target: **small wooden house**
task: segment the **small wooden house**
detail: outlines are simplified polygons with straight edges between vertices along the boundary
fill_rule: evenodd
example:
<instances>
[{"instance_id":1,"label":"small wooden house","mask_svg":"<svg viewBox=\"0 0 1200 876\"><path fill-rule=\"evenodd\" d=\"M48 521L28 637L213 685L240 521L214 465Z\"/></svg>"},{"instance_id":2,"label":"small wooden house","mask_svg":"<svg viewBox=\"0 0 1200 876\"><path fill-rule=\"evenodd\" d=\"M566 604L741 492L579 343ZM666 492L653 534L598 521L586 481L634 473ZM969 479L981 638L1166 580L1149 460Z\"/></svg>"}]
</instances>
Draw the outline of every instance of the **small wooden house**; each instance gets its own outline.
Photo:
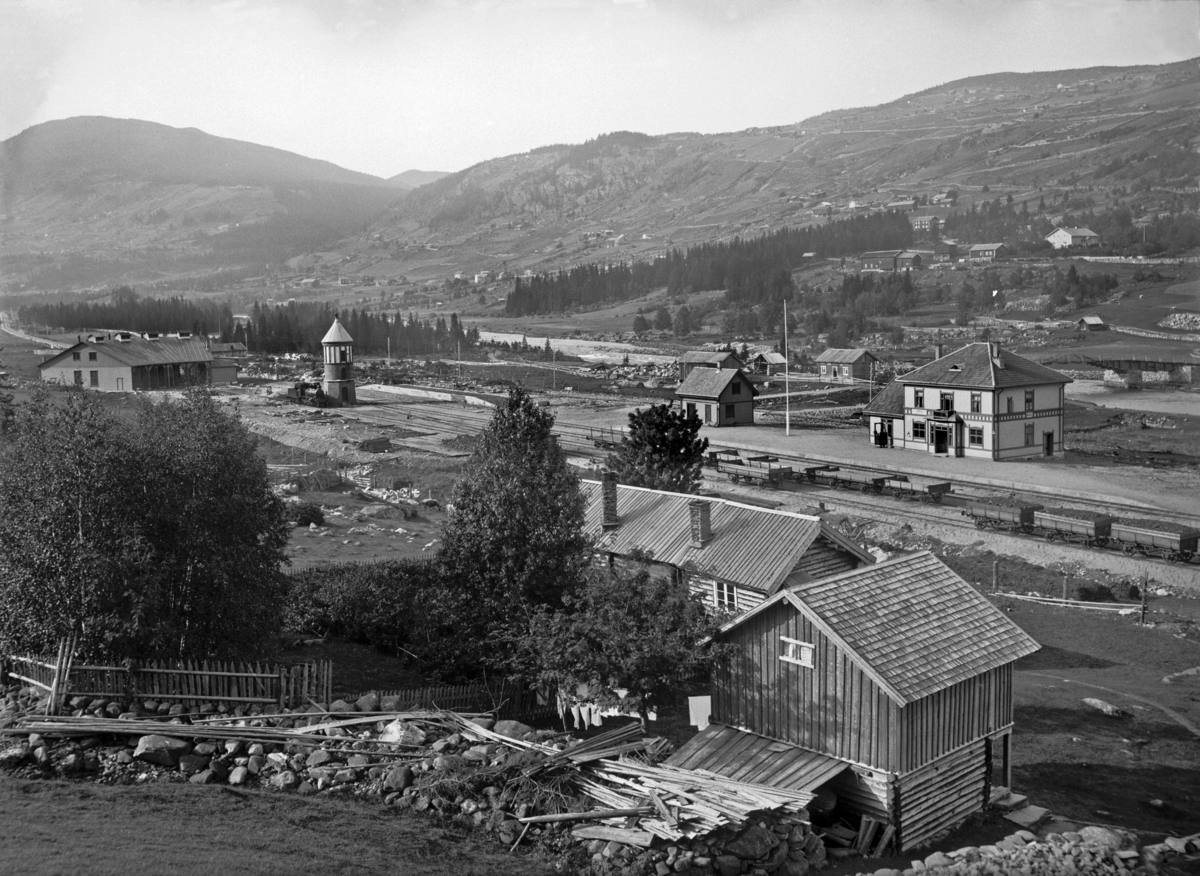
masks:
<instances>
[{"instance_id":1,"label":"small wooden house","mask_svg":"<svg viewBox=\"0 0 1200 876\"><path fill-rule=\"evenodd\" d=\"M886 251L876 251L866 252L861 255L862 266L864 270L879 270L891 272L896 271L898 258L903 254L904 250L890 250Z\"/></svg>"},{"instance_id":2,"label":"small wooden house","mask_svg":"<svg viewBox=\"0 0 1200 876\"><path fill-rule=\"evenodd\" d=\"M759 393L740 369L697 367L689 373L676 391L686 411L699 417L705 425L724 426L754 423L754 397Z\"/></svg>"},{"instance_id":3,"label":"small wooden house","mask_svg":"<svg viewBox=\"0 0 1200 876\"><path fill-rule=\"evenodd\" d=\"M756 354L747 361L747 366L756 373L769 375L783 371L787 363L786 358L780 353L773 351L764 351Z\"/></svg>"},{"instance_id":4,"label":"small wooden house","mask_svg":"<svg viewBox=\"0 0 1200 876\"><path fill-rule=\"evenodd\" d=\"M831 348L825 350L816 357L820 379L832 383L852 384L871 380L876 359L868 350L862 348L850 349Z\"/></svg>"},{"instance_id":5,"label":"small wooden house","mask_svg":"<svg viewBox=\"0 0 1200 876\"><path fill-rule=\"evenodd\" d=\"M1095 315L1085 316L1078 320L1077 327L1080 331L1105 331L1110 328L1104 321L1102 317Z\"/></svg>"},{"instance_id":6,"label":"small wooden house","mask_svg":"<svg viewBox=\"0 0 1200 876\"><path fill-rule=\"evenodd\" d=\"M816 517L717 499L618 484L610 472L601 481L583 480L581 486L586 503L583 532L595 541L596 560L606 566L643 568L652 575L687 580L691 592L713 610L740 612L751 609L782 588L851 570L874 562L873 556L864 548Z\"/></svg>"},{"instance_id":7,"label":"small wooden house","mask_svg":"<svg viewBox=\"0 0 1200 876\"><path fill-rule=\"evenodd\" d=\"M735 647L713 670L710 723L668 761L679 767L709 770L736 780L837 795L836 815L857 826L863 816L885 823L895 847L904 851L924 844L937 834L988 804L993 784L1010 785L1014 661L1039 649L1036 642L931 553L924 552L784 589L723 627L715 639Z\"/></svg>"},{"instance_id":8,"label":"small wooden house","mask_svg":"<svg viewBox=\"0 0 1200 876\"><path fill-rule=\"evenodd\" d=\"M710 352L711 351L686 351L678 360L680 381L684 381L695 368L706 368L720 370L741 368L742 364L740 360L733 352L727 351Z\"/></svg>"},{"instance_id":9,"label":"small wooden house","mask_svg":"<svg viewBox=\"0 0 1200 876\"><path fill-rule=\"evenodd\" d=\"M941 263L955 262L958 258L958 247L957 242L949 240L942 240L935 244L934 249L934 261Z\"/></svg>"}]
</instances>

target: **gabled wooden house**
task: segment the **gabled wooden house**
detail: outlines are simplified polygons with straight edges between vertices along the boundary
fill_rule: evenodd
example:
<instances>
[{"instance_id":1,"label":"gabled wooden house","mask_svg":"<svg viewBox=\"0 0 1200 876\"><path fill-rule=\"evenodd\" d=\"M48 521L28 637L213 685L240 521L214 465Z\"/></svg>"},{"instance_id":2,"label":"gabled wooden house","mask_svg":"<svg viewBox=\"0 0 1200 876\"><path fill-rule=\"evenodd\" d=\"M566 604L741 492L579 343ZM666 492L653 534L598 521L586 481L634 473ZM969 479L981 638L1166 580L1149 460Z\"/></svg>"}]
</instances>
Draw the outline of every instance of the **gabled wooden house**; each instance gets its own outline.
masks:
<instances>
[{"instance_id":1,"label":"gabled wooden house","mask_svg":"<svg viewBox=\"0 0 1200 876\"><path fill-rule=\"evenodd\" d=\"M892 842L902 851L914 848L988 804L992 783L1009 785L1013 720L1012 672L1014 662L1040 648L1020 628L932 554L924 552L784 589L723 627L716 639L736 647L712 672L711 723L668 761L686 768L709 770L736 780L837 795L837 814L856 826L864 815L890 826Z\"/></svg>"},{"instance_id":2,"label":"gabled wooden house","mask_svg":"<svg viewBox=\"0 0 1200 876\"><path fill-rule=\"evenodd\" d=\"M714 610L741 612L751 609L782 588L837 574L875 561L867 550L816 517L747 505L726 500L620 485L609 472L602 481L583 480L581 486L586 502L584 532L595 541L597 561L609 566L645 568L651 575L673 577L687 581L692 592Z\"/></svg>"},{"instance_id":3,"label":"gabled wooden house","mask_svg":"<svg viewBox=\"0 0 1200 876\"><path fill-rule=\"evenodd\" d=\"M759 392L740 369L697 367L692 370L677 389L676 393L685 411L698 417L705 426L754 425L754 398Z\"/></svg>"}]
</instances>

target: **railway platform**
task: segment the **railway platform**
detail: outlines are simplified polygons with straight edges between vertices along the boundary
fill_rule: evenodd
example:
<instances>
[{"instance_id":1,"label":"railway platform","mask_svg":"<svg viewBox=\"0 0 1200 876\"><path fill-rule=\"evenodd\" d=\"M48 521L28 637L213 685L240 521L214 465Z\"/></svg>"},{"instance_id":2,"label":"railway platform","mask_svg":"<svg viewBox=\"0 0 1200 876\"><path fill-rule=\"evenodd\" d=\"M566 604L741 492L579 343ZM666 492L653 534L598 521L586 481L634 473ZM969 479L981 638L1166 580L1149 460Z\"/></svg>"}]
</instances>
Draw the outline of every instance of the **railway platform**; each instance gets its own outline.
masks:
<instances>
[{"instance_id":1,"label":"railway platform","mask_svg":"<svg viewBox=\"0 0 1200 876\"><path fill-rule=\"evenodd\" d=\"M820 430L793 427L791 437L785 436L783 427L758 425L733 428L704 427L701 433L712 446L788 456L799 456L825 464L868 467L882 471L965 482L1002 491L1021 491L1061 497L1064 502L1072 498L1092 500L1107 497L1126 502L1200 517L1200 501L1195 492L1200 489L1200 475L1176 472L1146 471L1133 468L1072 465L1069 449L1065 460L997 461L968 458L936 457L913 451L877 447L868 443L864 430Z\"/></svg>"}]
</instances>

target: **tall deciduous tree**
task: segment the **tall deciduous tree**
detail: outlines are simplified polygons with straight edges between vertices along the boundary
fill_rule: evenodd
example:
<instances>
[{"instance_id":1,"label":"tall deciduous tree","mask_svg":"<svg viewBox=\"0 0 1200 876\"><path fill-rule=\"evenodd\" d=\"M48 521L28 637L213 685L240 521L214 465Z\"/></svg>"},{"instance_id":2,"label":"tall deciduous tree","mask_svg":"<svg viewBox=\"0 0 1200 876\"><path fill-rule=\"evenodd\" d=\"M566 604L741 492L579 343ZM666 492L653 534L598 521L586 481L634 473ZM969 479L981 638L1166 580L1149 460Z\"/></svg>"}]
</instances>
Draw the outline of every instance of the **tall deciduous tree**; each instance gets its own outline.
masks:
<instances>
[{"instance_id":1,"label":"tall deciduous tree","mask_svg":"<svg viewBox=\"0 0 1200 876\"><path fill-rule=\"evenodd\" d=\"M87 655L102 657L220 656L253 652L277 626L283 598L282 564L287 533L282 504L271 492L264 461L255 454L255 441L235 417L218 410L209 395L195 390L182 400L141 401L133 424L120 419L93 393L73 390L60 397L41 392L19 413L14 437L0 460L0 647L47 651L62 634L75 630Z\"/></svg>"},{"instance_id":2,"label":"tall deciduous tree","mask_svg":"<svg viewBox=\"0 0 1200 876\"><path fill-rule=\"evenodd\" d=\"M708 439L697 437L703 422L693 413L674 409L666 404L659 404L629 414L629 429L615 453L610 455L607 462L609 469L615 473L619 481L626 484L683 493L694 493L698 491L704 454L708 447Z\"/></svg>"},{"instance_id":3,"label":"tall deciduous tree","mask_svg":"<svg viewBox=\"0 0 1200 876\"><path fill-rule=\"evenodd\" d=\"M568 696L601 706L614 706L640 716L645 727L649 713L678 695L678 691L728 648L709 641L720 624L689 591L686 582L669 577L651 577L647 572L627 573L606 569L592 569L581 586L565 597L562 611L542 609L535 613L519 642L522 668L542 682L551 684Z\"/></svg>"},{"instance_id":4,"label":"tall deciduous tree","mask_svg":"<svg viewBox=\"0 0 1200 876\"><path fill-rule=\"evenodd\" d=\"M578 580L587 562L588 543L582 531L584 502L578 481L551 431L555 419L547 410L537 407L523 390L516 387L498 407L453 491L454 513L446 525L439 560L444 580L466 595L471 617L462 619L477 639L497 627L523 622L535 605L559 606L563 592Z\"/></svg>"}]
</instances>

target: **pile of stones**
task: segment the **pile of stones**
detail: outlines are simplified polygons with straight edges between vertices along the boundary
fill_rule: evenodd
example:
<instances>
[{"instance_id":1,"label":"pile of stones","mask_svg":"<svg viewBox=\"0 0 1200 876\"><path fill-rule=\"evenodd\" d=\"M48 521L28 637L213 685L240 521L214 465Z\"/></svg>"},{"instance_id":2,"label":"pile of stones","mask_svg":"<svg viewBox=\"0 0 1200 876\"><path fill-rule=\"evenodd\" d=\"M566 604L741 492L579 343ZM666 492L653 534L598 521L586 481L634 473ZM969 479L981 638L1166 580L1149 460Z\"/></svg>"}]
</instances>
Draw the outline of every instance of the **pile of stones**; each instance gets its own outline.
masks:
<instances>
[{"instance_id":1,"label":"pile of stones","mask_svg":"<svg viewBox=\"0 0 1200 876\"><path fill-rule=\"evenodd\" d=\"M1029 831L1021 830L992 845L962 848L948 853L935 852L903 869L880 869L860 876L986 876L1009 876L1014 873L1029 876L1060 876L1067 873L1076 876L1103 876L1122 874L1158 874L1169 851L1165 846L1146 846L1139 851L1134 834L1088 825L1077 832L1049 833L1041 839Z\"/></svg>"}]
</instances>

